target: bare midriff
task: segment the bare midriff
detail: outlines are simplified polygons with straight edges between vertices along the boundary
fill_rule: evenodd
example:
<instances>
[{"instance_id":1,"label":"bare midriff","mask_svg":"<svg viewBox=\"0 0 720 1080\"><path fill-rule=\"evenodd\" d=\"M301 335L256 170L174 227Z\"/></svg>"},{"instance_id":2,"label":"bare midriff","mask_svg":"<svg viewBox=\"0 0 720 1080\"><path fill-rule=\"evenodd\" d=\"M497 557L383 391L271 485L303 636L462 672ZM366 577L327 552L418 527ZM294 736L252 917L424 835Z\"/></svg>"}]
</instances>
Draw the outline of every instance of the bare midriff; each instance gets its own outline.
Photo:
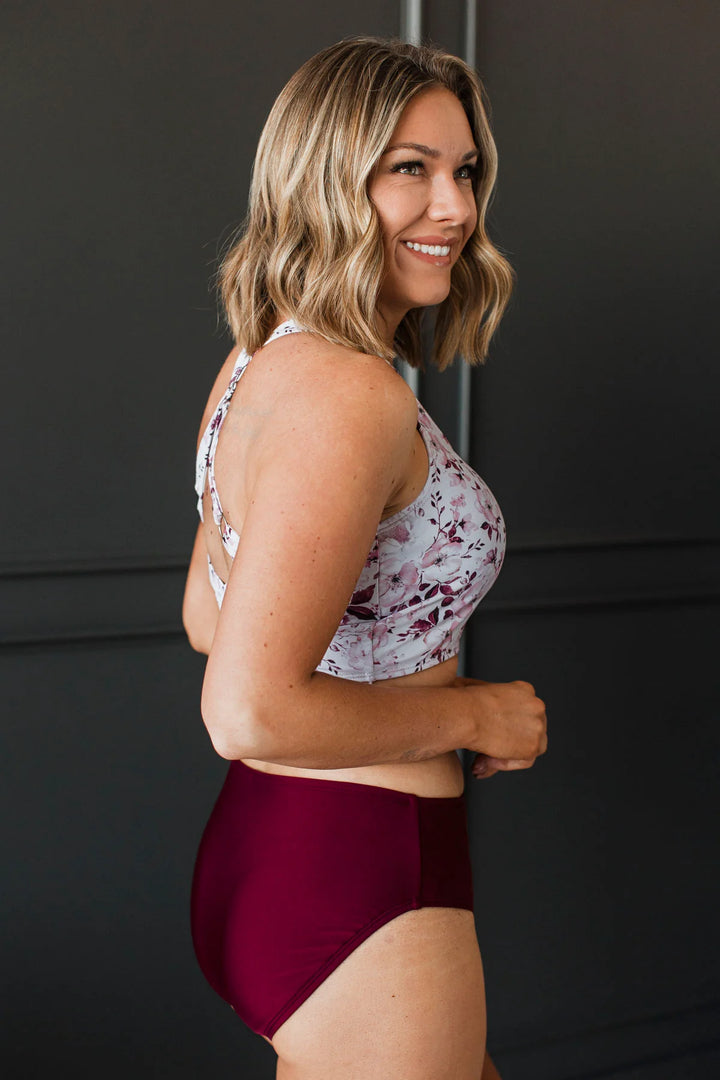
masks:
<instances>
[{"instance_id":1,"label":"bare midriff","mask_svg":"<svg viewBox=\"0 0 720 1080\"><path fill-rule=\"evenodd\" d=\"M464 779L463 770L458 756L453 749L435 757L413 762L375 764L341 769L314 769L300 768L248 758L242 759L246 765L259 771L281 775L308 777L345 782L352 782L394 789L424 797L457 797L464 791ZM454 657L425 670L389 680L378 681L372 686L382 686L391 682L393 686L438 687L451 685L457 675L458 659Z\"/></svg>"}]
</instances>

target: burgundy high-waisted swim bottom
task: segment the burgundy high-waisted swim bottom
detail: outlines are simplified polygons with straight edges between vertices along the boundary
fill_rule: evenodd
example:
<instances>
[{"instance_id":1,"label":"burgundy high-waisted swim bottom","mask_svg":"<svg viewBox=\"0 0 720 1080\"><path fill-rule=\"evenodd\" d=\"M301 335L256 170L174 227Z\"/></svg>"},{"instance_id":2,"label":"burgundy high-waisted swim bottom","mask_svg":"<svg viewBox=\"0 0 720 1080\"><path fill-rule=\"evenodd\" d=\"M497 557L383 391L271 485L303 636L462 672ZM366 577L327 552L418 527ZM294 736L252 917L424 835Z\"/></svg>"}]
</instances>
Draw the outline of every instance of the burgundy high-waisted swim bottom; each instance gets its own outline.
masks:
<instances>
[{"instance_id":1,"label":"burgundy high-waisted swim bottom","mask_svg":"<svg viewBox=\"0 0 720 1080\"><path fill-rule=\"evenodd\" d=\"M422 907L455 907L473 910L473 893L464 797L424 797L366 784L265 773L234 760L204 833L195 866L192 895L192 935L198 961L209 983L252 1030L270 1039L280 1026L363 940L399 914Z\"/></svg>"}]
</instances>

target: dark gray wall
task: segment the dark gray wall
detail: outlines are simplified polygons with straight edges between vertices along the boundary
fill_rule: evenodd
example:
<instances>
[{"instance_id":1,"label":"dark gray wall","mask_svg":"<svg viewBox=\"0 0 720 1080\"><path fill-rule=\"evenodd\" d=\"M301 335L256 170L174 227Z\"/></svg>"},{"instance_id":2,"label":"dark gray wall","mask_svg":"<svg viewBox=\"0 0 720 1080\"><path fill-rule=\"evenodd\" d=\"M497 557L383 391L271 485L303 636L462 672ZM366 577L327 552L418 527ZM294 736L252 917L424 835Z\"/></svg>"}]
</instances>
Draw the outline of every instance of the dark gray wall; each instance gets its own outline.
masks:
<instances>
[{"instance_id":1,"label":"dark gray wall","mask_svg":"<svg viewBox=\"0 0 720 1080\"><path fill-rule=\"evenodd\" d=\"M506 515L511 550L500 579L472 622L467 671L491 679L530 678L549 705L551 751L531 771L468 785L479 934L486 968L490 1042L507 1080L706 1078L718 1074L720 998L715 932L718 696L713 680L718 529L709 406L718 397L712 303L717 242L717 100L709 49L720 28L713 3L525 2L478 4L478 66L491 94L501 178L492 213L492 232L519 272L519 286L484 371L473 373L473 461L493 487ZM219 242L244 211L254 145L271 102L289 75L318 48L349 33L397 33L401 5L365 4L360 15L339 5L140 4L9 4L3 7L5 56L14 106L4 141L11 206L6 243L3 442L5 513L0 542L6 841L2 966L6 991L4 1076L272 1077L274 1054L213 995L195 965L187 924L189 882L196 845L224 772L202 729L198 708L203 662L182 640L179 617L183 572L196 523L192 487L194 438L205 395L230 344L218 326L209 283ZM425 3L426 33L453 50L462 50L463 4ZM423 379L424 402L454 437L455 373Z\"/></svg>"},{"instance_id":2,"label":"dark gray wall","mask_svg":"<svg viewBox=\"0 0 720 1080\"><path fill-rule=\"evenodd\" d=\"M683 1080L720 1075L720 973L718 963L718 683L717 314L720 163L712 148L719 138L718 75L712 56L720 27L720 8L711 2L505 2L479 5L478 64L490 94L500 161L499 185L491 216L493 232L518 272L518 287L485 369L473 374L473 458L498 496L508 527L509 553L501 577L474 619L469 653L471 673L493 679L529 678L548 705L550 751L528 774L494 778L472 796L470 812L477 895L477 925L487 974L490 1043L509 1080L623 1076L623 1080Z\"/></svg>"}]
</instances>

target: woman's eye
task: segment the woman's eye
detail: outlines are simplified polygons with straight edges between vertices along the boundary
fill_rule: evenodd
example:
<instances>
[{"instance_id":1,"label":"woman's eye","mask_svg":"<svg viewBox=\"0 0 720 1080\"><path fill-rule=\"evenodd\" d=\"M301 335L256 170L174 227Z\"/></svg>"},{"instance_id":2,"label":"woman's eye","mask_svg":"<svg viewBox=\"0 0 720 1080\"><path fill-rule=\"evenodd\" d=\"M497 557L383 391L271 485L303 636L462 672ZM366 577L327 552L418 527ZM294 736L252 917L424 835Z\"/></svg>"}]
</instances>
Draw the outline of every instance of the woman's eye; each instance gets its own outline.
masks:
<instances>
[{"instance_id":1,"label":"woman's eye","mask_svg":"<svg viewBox=\"0 0 720 1080\"><path fill-rule=\"evenodd\" d=\"M473 180L477 177L477 166L473 164L469 164L467 165L463 165L458 171L459 178Z\"/></svg>"},{"instance_id":2,"label":"woman's eye","mask_svg":"<svg viewBox=\"0 0 720 1080\"><path fill-rule=\"evenodd\" d=\"M391 172L409 175L418 175L420 170L424 167L422 161L409 161L407 162L402 162L392 165Z\"/></svg>"}]
</instances>

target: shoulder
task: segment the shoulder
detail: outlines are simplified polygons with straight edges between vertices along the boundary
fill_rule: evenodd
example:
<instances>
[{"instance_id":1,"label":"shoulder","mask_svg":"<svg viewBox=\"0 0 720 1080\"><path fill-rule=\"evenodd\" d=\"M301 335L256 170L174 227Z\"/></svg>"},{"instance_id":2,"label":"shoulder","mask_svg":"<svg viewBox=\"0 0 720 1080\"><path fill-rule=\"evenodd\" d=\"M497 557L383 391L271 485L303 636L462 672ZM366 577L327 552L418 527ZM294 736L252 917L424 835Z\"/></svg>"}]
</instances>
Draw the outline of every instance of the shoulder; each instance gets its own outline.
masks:
<instances>
[{"instance_id":1,"label":"shoulder","mask_svg":"<svg viewBox=\"0 0 720 1080\"><path fill-rule=\"evenodd\" d=\"M390 363L382 358L331 343L311 333L297 333L277 339L256 353L247 373L273 397L284 413L297 419L303 417L324 428L339 426L351 430L360 429L365 432L400 437L414 433L418 418L418 402L411 389Z\"/></svg>"}]
</instances>

